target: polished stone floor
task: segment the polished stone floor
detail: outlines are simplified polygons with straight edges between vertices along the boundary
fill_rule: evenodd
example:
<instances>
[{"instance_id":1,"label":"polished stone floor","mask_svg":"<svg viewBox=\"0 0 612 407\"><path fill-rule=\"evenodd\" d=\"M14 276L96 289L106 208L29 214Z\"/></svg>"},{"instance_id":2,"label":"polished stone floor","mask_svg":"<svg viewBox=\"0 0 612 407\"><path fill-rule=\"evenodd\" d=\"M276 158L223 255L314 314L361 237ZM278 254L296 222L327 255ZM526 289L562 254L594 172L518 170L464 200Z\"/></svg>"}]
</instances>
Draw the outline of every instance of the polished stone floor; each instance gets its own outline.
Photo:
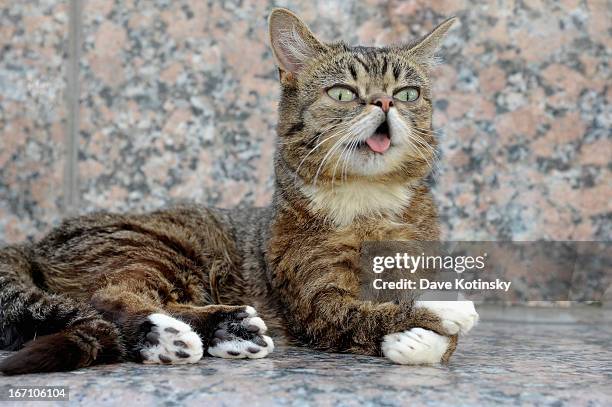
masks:
<instances>
[{"instance_id":1,"label":"polished stone floor","mask_svg":"<svg viewBox=\"0 0 612 407\"><path fill-rule=\"evenodd\" d=\"M195 365L175 367L127 364L96 367L68 373L31 375L16 377L0 377L0 389L13 385L69 385L71 404L136 406L140 405L249 406L287 405L293 406L369 406L442 405L456 406L527 405L612 406L612 325L609 318L610 310L585 311L577 313L552 309L543 311L524 309L507 312L489 309L481 313L483 320L460 344L458 351L448 366L414 367L394 365L385 359L341 354L329 354L296 348L279 348L267 359L242 361L205 358ZM40 402L21 403L15 404L41 406Z\"/></svg>"}]
</instances>

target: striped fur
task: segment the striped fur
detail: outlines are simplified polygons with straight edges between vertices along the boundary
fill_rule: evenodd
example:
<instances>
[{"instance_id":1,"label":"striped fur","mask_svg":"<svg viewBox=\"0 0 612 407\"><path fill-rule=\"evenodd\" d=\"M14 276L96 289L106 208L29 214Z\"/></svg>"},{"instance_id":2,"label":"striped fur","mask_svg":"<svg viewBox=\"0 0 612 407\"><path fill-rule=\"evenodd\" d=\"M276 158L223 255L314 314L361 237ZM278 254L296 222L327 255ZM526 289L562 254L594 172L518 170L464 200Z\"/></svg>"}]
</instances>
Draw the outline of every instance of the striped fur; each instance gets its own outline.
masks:
<instances>
[{"instance_id":1,"label":"striped fur","mask_svg":"<svg viewBox=\"0 0 612 407\"><path fill-rule=\"evenodd\" d=\"M145 214L112 214L103 212L66 220L43 239L31 244L3 248L0 252L0 348L19 351L0 363L0 371L9 374L62 370L124 360L145 361L144 347L160 335L151 325L170 316L188 323L201 339L203 350L230 334L264 347L270 342L256 332L260 328L242 324L247 315L254 319L254 305L277 340L330 350L381 356L381 342L386 335L418 327L451 337L444 361L449 358L456 346L456 337L445 331L438 316L424 308L414 308L411 303L375 303L359 299L359 259L361 243L368 240L437 240L439 233L436 210L425 180L435 159L436 140L431 126L432 107L429 74L434 52L453 20L444 22L420 42L404 46L383 48L351 47L343 43L322 44L297 17L287 10L275 9L270 18L270 42L279 66L282 94L279 106L278 143L275 159L276 189L272 206L247 210L216 210L193 205L184 205ZM388 122L392 145L386 153L377 155L358 148L384 120ZM393 96L397 89L408 85L420 88L419 100L408 103L397 102L386 115L373 102L381 95ZM338 103L326 95L326 89L339 83L356 91L357 99L347 103ZM168 364L173 359L161 355L154 360ZM232 327L230 331L220 333L220 327Z\"/></svg>"},{"instance_id":2,"label":"striped fur","mask_svg":"<svg viewBox=\"0 0 612 407\"><path fill-rule=\"evenodd\" d=\"M101 363L113 362L123 358L125 351L119 339L117 327L107 321L89 305L63 296L48 293L37 286L45 281L37 264L33 259L34 254L29 247L9 247L0 250L0 341L0 348L11 350L23 349L2 362L2 371L9 374L26 373L30 371L45 371L68 370L90 365L94 361Z\"/></svg>"}]
</instances>

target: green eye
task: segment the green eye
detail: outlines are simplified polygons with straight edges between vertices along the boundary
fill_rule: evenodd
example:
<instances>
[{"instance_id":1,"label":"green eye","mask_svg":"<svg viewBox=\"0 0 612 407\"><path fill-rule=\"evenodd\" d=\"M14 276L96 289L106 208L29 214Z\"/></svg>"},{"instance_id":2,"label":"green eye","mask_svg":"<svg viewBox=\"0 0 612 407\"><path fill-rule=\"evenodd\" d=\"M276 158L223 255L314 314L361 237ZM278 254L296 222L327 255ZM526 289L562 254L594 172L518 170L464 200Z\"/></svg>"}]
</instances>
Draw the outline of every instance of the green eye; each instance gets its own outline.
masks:
<instances>
[{"instance_id":1,"label":"green eye","mask_svg":"<svg viewBox=\"0 0 612 407\"><path fill-rule=\"evenodd\" d=\"M394 98L400 101L407 102L412 102L417 100L419 96L419 89L415 87L410 87L403 89L398 92L394 95Z\"/></svg>"},{"instance_id":2,"label":"green eye","mask_svg":"<svg viewBox=\"0 0 612 407\"><path fill-rule=\"evenodd\" d=\"M354 92L347 88L339 86L331 88L327 90L327 94L333 99L339 101L345 102L355 100L356 96Z\"/></svg>"}]
</instances>

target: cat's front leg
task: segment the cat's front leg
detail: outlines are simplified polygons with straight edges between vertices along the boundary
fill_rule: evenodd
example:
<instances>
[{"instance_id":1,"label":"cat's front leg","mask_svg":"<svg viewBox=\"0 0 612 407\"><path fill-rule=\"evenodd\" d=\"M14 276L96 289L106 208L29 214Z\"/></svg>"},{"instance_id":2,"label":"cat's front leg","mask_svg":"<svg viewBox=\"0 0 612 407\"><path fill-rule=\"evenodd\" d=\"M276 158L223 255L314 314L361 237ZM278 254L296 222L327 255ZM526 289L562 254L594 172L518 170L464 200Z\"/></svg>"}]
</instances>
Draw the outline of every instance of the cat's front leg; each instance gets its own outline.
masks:
<instances>
[{"instance_id":1,"label":"cat's front leg","mask_svg":"<svg viewBox=\"0 0 612 407\"><path fill-rule=\"evenodd\" d=\"M304 343L321 349L350 352L369 355L384 355L397 363L410 364L432 364L448 360L455 348L458 332L466 333L474 324L478 318L472 303L466 303L457 307L435 303L430 306L426 303L375 303L359 300L351 284L343 287L343 283L350 280L343 278L342 269L337 268L332 272L319 275L317 279L310 278L310 285L287 285L295 291L286 293L286 307L291 310L289 325L293 327L296 339ZM321 290L312 290L318 286Z\"/></svg>"},{"instance_id":2,"label":"cat's front leg","mask_svg":"<svg viewBox=\"0 0 612 407\"><path fill-rule=\"evenodd\" d=\"M456 348L457 342L457 336L445 336L423 328L414 328L401 332L386 335L383 340L381 348L384 356L394 362L399 364L416 365L422 365L435 364L448 361L450 357Z\"/></svg>"}]
</instances>

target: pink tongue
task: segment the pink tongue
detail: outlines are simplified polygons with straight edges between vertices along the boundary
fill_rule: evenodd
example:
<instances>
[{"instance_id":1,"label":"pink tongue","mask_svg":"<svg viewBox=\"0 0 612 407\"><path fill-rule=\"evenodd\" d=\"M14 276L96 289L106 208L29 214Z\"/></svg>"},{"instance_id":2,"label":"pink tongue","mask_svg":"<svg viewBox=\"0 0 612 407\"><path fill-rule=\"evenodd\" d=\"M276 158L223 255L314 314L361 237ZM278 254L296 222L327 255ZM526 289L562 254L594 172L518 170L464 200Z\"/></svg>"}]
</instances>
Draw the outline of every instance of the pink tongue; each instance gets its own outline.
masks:
<instances>
[{"instance_id":1,"label":"pink tongue","mask_svg":"<svg viewBox=\"0 0 612 407\"><path fill-rule=\"evenodd\" d=\"M377 134L379 133L373 135L366 140L367 145L375 152L379 153L383 153L389 148L390 144L390 138L385 134Z\"/></svg>"}]
</instances>

